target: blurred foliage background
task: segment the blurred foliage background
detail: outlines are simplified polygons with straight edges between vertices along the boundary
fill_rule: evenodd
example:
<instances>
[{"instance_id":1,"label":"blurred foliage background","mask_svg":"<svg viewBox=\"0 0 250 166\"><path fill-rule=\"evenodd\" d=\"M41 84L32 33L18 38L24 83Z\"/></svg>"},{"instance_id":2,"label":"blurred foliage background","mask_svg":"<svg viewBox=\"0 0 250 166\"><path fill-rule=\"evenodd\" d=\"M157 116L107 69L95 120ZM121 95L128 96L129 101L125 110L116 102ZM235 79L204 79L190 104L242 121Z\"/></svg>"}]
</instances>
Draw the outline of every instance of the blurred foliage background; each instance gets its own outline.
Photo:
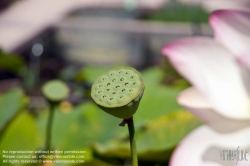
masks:
<instances>
[{"instance_id":1,"label":"blurred foliage background","mask_svg":"<svg viewBox=\"0 0 250 166\"><path fill-rule=\"evenodd\" d=\"M139 158L141 165L147 165L166 164L173 150L185 135L202 123L176 103L176 97L188 85L183 79L176 76L174 83L170 85L163 84L163 69L157 66L143 70L142 74L145 82L146 89L138 111L134 116L136 128L137 145ZM74 90L72 94L80 93L82 100L71 108L66 103L62 104L57 108L55 118L53 124L53 137L52 141L53 149L60 150L87 150L86 162L90 165L122 165L129 161L130 155L128 135L127 128L118 126L121 120L107 114L100 110L89 97L89 89L85 89L80 82ZM1 118L0 129L0 138L1 140L0 149L15 150L22 150L26 149L33 150L43 149L45 138L45 131L48 115L48 109L45 104L44 107L32 108L32 100L21 88L16 88L7 91L0 96ZM108 67L102 67L86 66L78 72L76 76L83 75L84 79L89 85L99 75L110 68ZM170 78L173 83L173 76Z\"/></svg>"},{"instance_id":2,"label":"blurred foliage background","mask_svg":"<svg viewBox=\"0 0 250 166\"><path fill-rule=\"evenodd\" d=\"M11 53L0 51L0 150L39 150L44 149L46 124L48 117L48 104L41 94L41 86L46 82L55 78L63 80L70 88L71 92L69 98L61 103L56 109L52 130L52 150L86 150L85 162L83 165L96 166L129 165L130 156L129 141L127 127L118 126L121 120L107 114L100 110L90 98L90 88L95 79L101 74L114 67L121 66L131 66L137 68L142 74L146 89L138 110L134 117L135 123L139 165L148 166L156 166L167 165L174 149L182 139L192 130L202 123L176 103L176 98L180 92L191 85L175 71L167 59L161 57L160 49L165 44L182 36L201 35L212 35L202 31L201 24L207 22L209 14L198 5L190 5L172 1L156 11L117 9L87 9L73 12L64 20L53 28L48 29L33 40L21 52ZM116 29L102 29L100 20L105 20L104 24L114 23L131 20L139 26L143 23L149 25L160 22L164 23L164 27L181 28L186 27L185 31L181 29L177 32L156 32L149 29L141 32L137 26L133 27L131 31ZM175 22L188 24L179 24L172 26ZM0 151L0 158L3 152Z\"/></svg>"}]
</instances>

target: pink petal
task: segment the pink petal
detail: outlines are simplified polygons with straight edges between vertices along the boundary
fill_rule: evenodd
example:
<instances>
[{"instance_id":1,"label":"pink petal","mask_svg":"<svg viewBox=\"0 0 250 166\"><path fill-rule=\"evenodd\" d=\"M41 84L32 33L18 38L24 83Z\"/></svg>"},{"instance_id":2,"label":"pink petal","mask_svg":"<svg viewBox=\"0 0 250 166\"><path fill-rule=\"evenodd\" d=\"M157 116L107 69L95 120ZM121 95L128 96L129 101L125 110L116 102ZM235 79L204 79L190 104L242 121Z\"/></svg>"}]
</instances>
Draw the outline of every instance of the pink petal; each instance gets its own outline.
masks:
<instances>
[{"instance_id":1,"label":"pink petal","mask_svg":"<svg viewBox=\"0 0 250 166\"><path fill-rule=\"evenodd\" d=\"M212 108L220 114L229 118L244 119L250 119L250 101L247 93L241 76L241 72L236 63L233 56L230 51L229 51L217 42L209 38L186 38L165 46L162 50L162 53L168 57L170 61L178 71L180 73L188 80L192 83L195 88L205 96Z\"/></svg>"},{"instance_id":2,"label":"pink petal","mask_svg":"<svg viewBox=\"0 0 250 166\"><path fill-rule=\"evenodd\" d=\"M250 146L249 138L250 136L250 128L246 128L246 129L235 132L234 133L226 134L217 133L207 126L204 125L198 128L189 134L180 144L176 149L171 158L170 166L186 166L184 165L193 166L223 166L227 165L233 166L237 163L234 161L221 160L220 150L237 150L238 147L240 148L238 150L248 150L249 152ZM248 161L238 161L238 165L250 165L250 161L248 157Z\"/></svg>"},{"instance_id":3,"label":"pink petal","mask_svg":"<svg viewBox=\"0 0 250 166\"><path fill-rule=\"evenodd\" d=\"M210 18L210 23L215 32L215 38L222 43L237 56L237 55L241 54L247 50L248 48L249 50L250 42L250 12L243 11L225 10L220 10L222 11L217 11L212 14Z\"/></svg>"},{"instance_id":4,"label":"pink petal","mask_svg":"<svg viewBox=\"0 0 250 166\"><path fill-rule=\"evenodd\" d=\"M248 50L239 56L237 58L238 63L244 68L248 70L249 72L250 70L250 49L248 49Z\"/></svg>"},{"instance_id":5,"label":"pink petal","mask_svg":"<svg viewBox=\"0 0 250 166\"><path fill-rule=\"evenodd\" d=\"M196 89L192 87L191 87L182 92L178 97L178 103L183 106L200 119L215 130L221 132L225 133L234 131L242 129L246 127L250 126L250 121L249 119L245 120L242 120L232 119L217 113L212 107L204 96Z\"/></svg>"}]
</instances>

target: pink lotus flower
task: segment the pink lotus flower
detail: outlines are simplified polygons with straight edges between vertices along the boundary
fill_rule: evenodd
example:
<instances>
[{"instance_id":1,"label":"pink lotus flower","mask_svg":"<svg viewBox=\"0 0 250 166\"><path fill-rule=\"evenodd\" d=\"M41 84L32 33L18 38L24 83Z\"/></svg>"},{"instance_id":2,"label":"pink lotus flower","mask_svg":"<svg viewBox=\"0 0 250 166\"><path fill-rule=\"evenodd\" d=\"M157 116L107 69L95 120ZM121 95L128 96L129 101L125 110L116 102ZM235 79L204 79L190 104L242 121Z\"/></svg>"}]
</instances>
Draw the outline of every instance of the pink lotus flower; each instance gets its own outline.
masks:
<instances>
[{"instance_id":1,"label":"pink lotus flower","mask_svg":"<svg viewBox=\"0 0 250 166\"><path fill-rule=\"evenodd\" d=\"M250 165L250 71L250 13L241 11L223 10L212 13L210 20L210 24L214 30L215 34L215 38L201 37L185 38L169 44L162 49L162 53L167 57L180 74L181 73L193 86L181 93L177 99L179 103L205 122L207 124L199 127L187 136L180 144L175 151L170 162L170 166L217 166ZM230 154L226 153L231 151L244 152L245 158L240 158L241 153L230 160ZM222 150L229 150L223 152Z\"/></svg>"},{"instance_id":2,"label":"pink lotus flower","mask_svg":"<svg viewBox=\"0 0 250 166\"><path fill-rule=\"evenodd\" d=\"M248 0L207 0L205 1L198 1L202 6L205 10L210 12L220 9L226 9L243 10L248 10L249 12L250 6L250 1Z\"/></svg>"}]
</instances>

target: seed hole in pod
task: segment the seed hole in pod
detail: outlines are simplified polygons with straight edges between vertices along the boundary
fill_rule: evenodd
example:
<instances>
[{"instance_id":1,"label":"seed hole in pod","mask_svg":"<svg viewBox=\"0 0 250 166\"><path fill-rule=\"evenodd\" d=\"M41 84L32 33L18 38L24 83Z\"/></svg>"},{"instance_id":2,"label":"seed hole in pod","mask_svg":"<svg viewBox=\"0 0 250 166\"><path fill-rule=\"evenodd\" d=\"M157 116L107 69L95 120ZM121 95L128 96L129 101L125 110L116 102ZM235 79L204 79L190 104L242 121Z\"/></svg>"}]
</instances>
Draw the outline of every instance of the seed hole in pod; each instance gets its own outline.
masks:
<instances>
[{"instance_id":1,"label":"seed hole in pod","mask_svg":"<svg viewBox=\"0 0 250 166\"><path fill-rule=\"evenodd\" d=\"M112 82L115 82L116 80L117 79L113 79Z\"/></svg>"},{"instance_id":2,"label":"seed hole in pod","mask_svg":"<svg viewBox=\"0 0 250 166\"><path fill-rule=\"evenodd\" d=\"M104 85L100 84L99 87L100 88Z\"/></svg>"},{"instance_id":3,"label":"seed hole in pod","mask_svg":"<svg viewBox=\"0 0 250 166\"><path fill-rule=\"evenodd\" d=\"M121 78L120 81L123 81L124 79L125 78Z\"/></svg>"},{"instance_id":4,"label":"seed hole in pod","mask_svg":"<svg viewBox=\"0 0 250 166\"><path fill-rule=\"evenodd\" d=\"M131 76L130 79L133 79L134 77L135 76Z\"/></svg>"},{"instance_id":5,"label":"seed hole in pod","mask_svg":"<svg viewBox=\"0 0 250 166\"><path fill-rule=\"evenodd\" d=\"M110 86L112 84L108 83L107 82L107 86Z\"/></svg>"},{"instance_id":6,"label":"seed hole in pod","mask_svg":"<svg viewBox=\"0 0 250 166\"><path fill-rule=\"evenodd\" d=\"M129 92L133 92L132 88L131 90L130 88Z\"/></svg>"},{"instance_id":7,"label":"seed hole in pod","mask_svg":"<svg viewBox=\"0 0 250 166\"><path fill-rule=\"evenodd\" d=\"M106 95L105 95L103 96L102 97L102 98L106 98Z\"/></svg>"},{"instance_id":8,"label":"seed hole in pod","mask_svg":"<svg viewBox=\"0 0 250 166\"><path fill-rule=\"evenodd\" d=\"M125 92L127 90L123 89L122 88L122 92Z\"/></svg>"},{"instance_id":9,"label":"seed hole in pod","mask_svg":"<svg viewBox=\"0 0 250 166\"><path fill-rule=\"evenodd\" d=\"M120 96L120 99L124 98L122 97L124 96Z\"/></svg>"},{"instance_id":10,"label":"seed hole in pod","mask_svg":"<svg viewBox=\"0 0 250 166\"><path fill-rule=\"evenodd\" d=\"M110 101L114 100L112 99L114 98L110 98Z\"/></svg>"},{"instance_id":11,"label":"seed hole in pod","mask_svg":"<svg viewBox=\"0 0 250 166\"><path fill-rule=\"evenodd\" d=\"M121 86L118 85L114 88L119 88Z\"/></svg>"},{"instance_id":12,"label":"seed hole in pod","mask_svg":"<svg viewBox=\"0 0 250 166\"><path fill-rule=\"evenodd\" d=\"M128 75L130 73L127 72L124 74Z\"/></svg>"},{"instance_id":13,"label":"seed hole in pod","mask_svg":"<svg viewBox=\"0 0 250 166\"><path fill-rule=\"evenodd\" d=\"M135 82L131 85L135 86L136 84L136 82Z\"/></svg>"},{"instance_id":14,"label":"seed hole in pod","mask_svg":"<svg viewBox=\"0 0 250 166\"><path fill-rule=\"evenodd\" d=\"M114 76L116 74L114 72L110 72L109 74L110 76Z\"/></svg>"},{"instance_id":15,"label":"seed hole in pod","mask_svg":"<svg viewBox=\"0 0 250 166\"><path fill-rule=\"evenodd\" d=\"M102 77L101 81L102 79L103 81L106 80L106 77Z\"/></svg>"},{"instance_id":16,"label":"seed hole in pod","mask_svg":"<svg viewBox=\"0 0 250 166\"><path fill-rule=\"evenodd\" d=\"M100 92L102 91L98 91L98 94L102 93Z\"/></svg>"},{"instance_id":17,"label":"seed hole in pod","mask_svg":"<svg viewBox=\"0 0 250 166\"><path fill-rule=\"evenodd\" d=\"M111 90L110 89L106 89L107 92Z\"/></svg>"},{"instance_id":18,"label":"seed hole in pod","mask_svg":"<svg viewBox=\"0 0 250 166\"><path fill-rule=\"evenodd\" d=\"M124 85L126 86L130 83L126 83Z\"/></svg>"},{"instance_id":19,"label":"seed hole in pod","mask_svg":"<svg viewBox=\"0 0 250 166\"><path fill-rule=\"evenodd\" d=\"M115 92L111 93L114 95L117 93Z\"/></svg>"}]
</instances>

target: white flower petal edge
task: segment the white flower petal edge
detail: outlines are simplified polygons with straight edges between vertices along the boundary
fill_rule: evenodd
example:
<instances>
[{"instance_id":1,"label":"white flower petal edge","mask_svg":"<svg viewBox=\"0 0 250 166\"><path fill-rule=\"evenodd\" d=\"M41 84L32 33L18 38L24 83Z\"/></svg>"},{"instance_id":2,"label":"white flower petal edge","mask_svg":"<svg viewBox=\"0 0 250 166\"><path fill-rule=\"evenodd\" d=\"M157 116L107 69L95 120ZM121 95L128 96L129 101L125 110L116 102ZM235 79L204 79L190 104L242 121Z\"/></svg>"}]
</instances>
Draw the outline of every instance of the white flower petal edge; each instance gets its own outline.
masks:
<instances>
[{"instance_id":1,"label":"white flower petal edge","mask_svg":"<svg viewBox=\"0 0 250 166\"><path fill-rule=\"evenodd\" d=\"M237 62L238 62L239 66L242 70L241 74L244 80L246 89L247 89L249 95L250 93L250 73L249 75L250 69L250 48L248 51L242 54L236 58Z\"/></svg>"},{"instance_id":2,"label":"white flower petal edge","mask_svg":"<svg viewBox=\"0 0 250 166\"><path fill-rule=\"evenodd\" d=\"M243 80L241 76L241 71L238 66L231 52L224 47L219 43L210 38L200 37L194 38L185 38L163 47L162 52L170 61L174 66L177 71L183 75L207 100L212 109L216 111L220 114L229 118L234 119L250 119L250 100L246 90L244 84Z\"/></svg>"},{"instance_id":3,"label":"white flower petal edge","mask_svg":"<svg viewBox=\"0 0 250 166\"><path fill-rule=\"evenodd\" d=\"M241 55L243 53L248 49L249 49L250 43L250 12L244 11L226 10L223 10L219 11L215 11L210 17L210 24L212 27L214 31L215 35L215 39L224 44L229 50L233 52L235 56Z\"/></svg>"},{"instance_id":4,"label":"white flower petal edge","mask_svg":"<svg viewBox=\"0 0 250 166\"><path fill-rule=\"evenodd\" d=\"M215 130L219 132L227 133L228 132L232 132L250 126L250 120L241 120L233 119L223 116L219 114L215 111L212 108L209 104L206 98L196 89L192 87L187 89L180 94L177 99L178 103L183 106L188 110L193 113L193 114Z\"/></svg>"},{"instance_id":5,"label":"white flower petal edge","mask_svg":"<svg viewBox=\"0 0 250 166\"><path fill-rule=\"evenodd\" d=\"M237 150L238 146L240 150L250 150L250 144L249 140L250 136L250 127L233 133L228 134L224 134L218 133L214 131L206 125L202 125L204 126L199 127L192 132L183 140L182 140L180 144L176 149L171 157L170 166L186 166L184 165L193 166L233 166L236 164L235 161L225 161L221 160L220 155L220 150ZM238 161L238 165L250 165L250 158L248 153L247 156L248 161Z\"/></svg>"}]
</instances>

